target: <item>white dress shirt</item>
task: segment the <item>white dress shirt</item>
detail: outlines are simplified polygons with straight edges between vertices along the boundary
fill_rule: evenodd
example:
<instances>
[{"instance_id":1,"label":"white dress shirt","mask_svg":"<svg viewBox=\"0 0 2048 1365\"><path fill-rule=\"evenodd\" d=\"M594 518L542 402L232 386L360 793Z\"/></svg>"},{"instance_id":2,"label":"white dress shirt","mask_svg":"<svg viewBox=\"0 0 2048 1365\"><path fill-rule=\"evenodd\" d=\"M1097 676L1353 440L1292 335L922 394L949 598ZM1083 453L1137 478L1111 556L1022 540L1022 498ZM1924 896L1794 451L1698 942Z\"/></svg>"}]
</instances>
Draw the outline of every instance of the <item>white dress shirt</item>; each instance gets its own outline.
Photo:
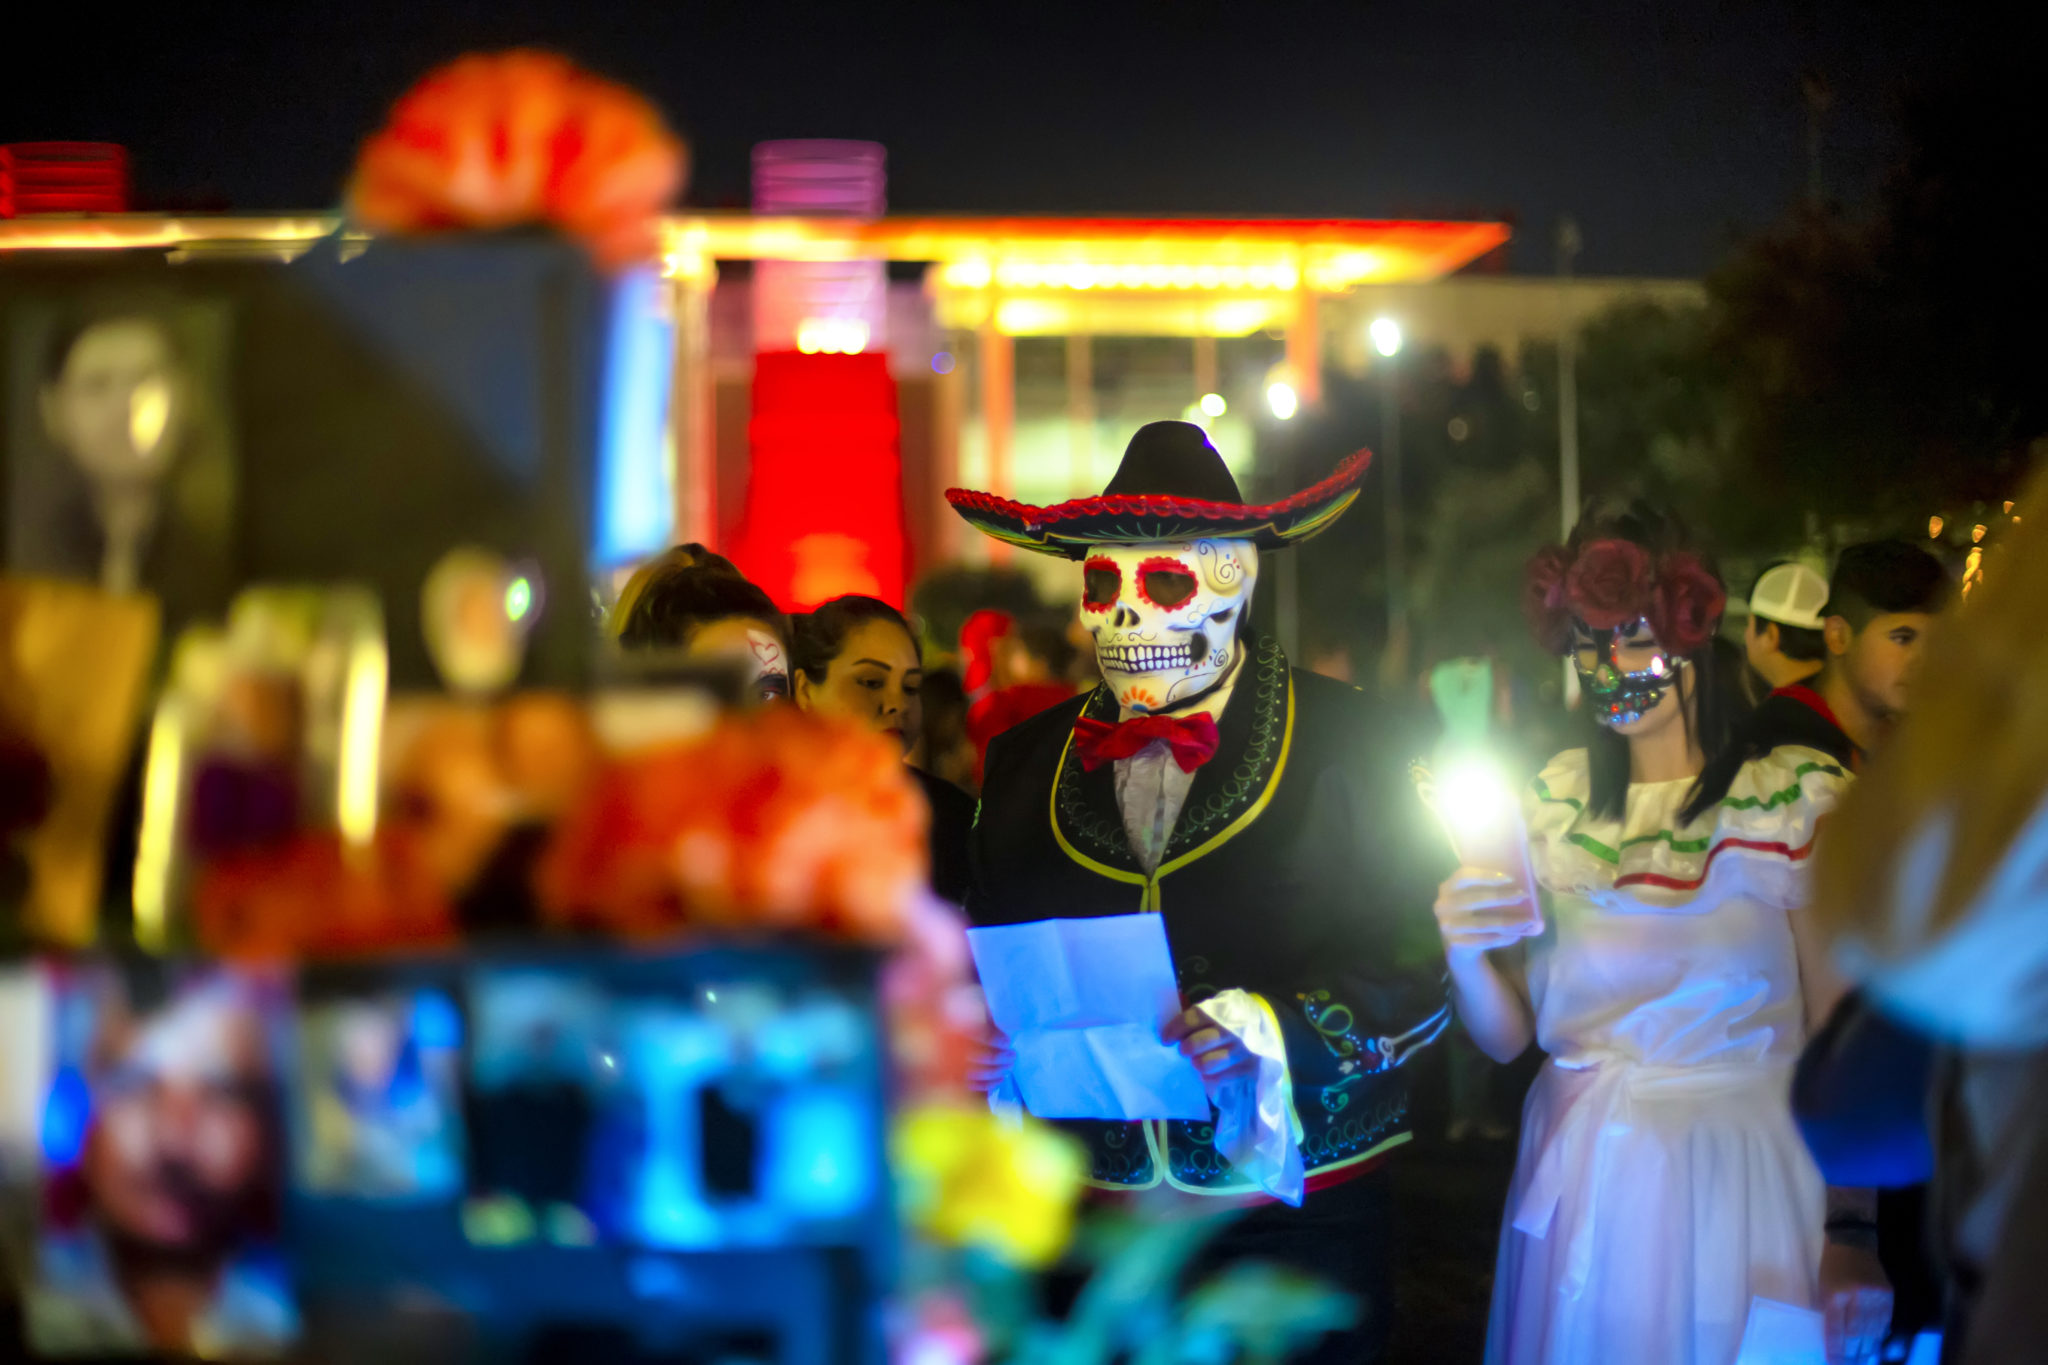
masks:
<instances>
[{"instance_id":1,"label":"white dress shirt","mask_svg":"<svg viewBox=\"0 0 2048 1365\"><path fill-rule=\"evenodd\" d=\"M1166 740L1154 740L1138 753L1114 761L1115 792L1131 849L1148 876L1158 869L1195 775L1182 769ZM1202 698L1164 714L1180 717L1208 712L1219 724L1244 659L1243 648L1218 685ZM1131 720L1137 713L1125 708L1120 711L1119 721Z\"/></svg>"}]
</instances>

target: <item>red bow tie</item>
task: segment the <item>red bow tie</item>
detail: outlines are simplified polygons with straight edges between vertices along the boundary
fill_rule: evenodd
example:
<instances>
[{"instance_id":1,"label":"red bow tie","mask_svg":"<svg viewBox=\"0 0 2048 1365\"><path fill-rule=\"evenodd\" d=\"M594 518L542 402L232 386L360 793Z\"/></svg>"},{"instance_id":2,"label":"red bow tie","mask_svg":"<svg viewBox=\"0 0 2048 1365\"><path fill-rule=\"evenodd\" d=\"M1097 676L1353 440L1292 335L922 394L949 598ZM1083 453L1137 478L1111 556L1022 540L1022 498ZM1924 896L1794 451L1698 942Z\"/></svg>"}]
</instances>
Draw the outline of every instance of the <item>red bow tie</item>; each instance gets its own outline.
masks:
<instances>
[{"instance_id":1,"label":"red bow tie","mask_svg":"<svg viewBox=\"0 0 2048 1365\"><path fill-rule=\"evenodd\" d=\"M1190 773L1214 756L1218 743L1218 730L1214 718L1206 712L1184 717L1146 714L1117 724L1084 718L1076 720L1072 744L1086 771L1091 772L1104 763L1135 755L1157 740L1165 740L1182 771Z\"/></svg>"}]
</instances>

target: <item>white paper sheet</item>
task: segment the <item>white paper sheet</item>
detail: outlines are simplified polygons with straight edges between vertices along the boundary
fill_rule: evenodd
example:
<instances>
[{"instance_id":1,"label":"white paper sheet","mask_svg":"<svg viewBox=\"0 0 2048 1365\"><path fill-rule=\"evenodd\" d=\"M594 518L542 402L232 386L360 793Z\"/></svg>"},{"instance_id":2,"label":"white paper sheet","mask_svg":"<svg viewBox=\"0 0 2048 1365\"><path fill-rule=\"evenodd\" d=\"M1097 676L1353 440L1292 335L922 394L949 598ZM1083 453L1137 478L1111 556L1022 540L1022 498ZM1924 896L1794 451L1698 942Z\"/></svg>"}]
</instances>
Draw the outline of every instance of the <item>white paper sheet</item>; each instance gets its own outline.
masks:
<instances>
[{"instance_id":1,"label":"white paper sheet","mask_svg":"<svg viewBox=\"0 0 2048 1365\"><path fill-rule=\"evenodd\" d=\"M1825 1365L1824 1317L1817 1311L1758 1297L1753 1302L1736 1365Z\"/></svg>"},{"instance_id":2,"label":"white paper sheet","mask_svg":"<svg viewBox=\"0 0 2048 1365\"><path fill-rule=\"evenodd\" d=\"M1040 1118L1123 1119L1209 1119L1211 1111L1199 1073L1177 1048L1160 1041L1160 1028L1182 1008L1162 919L1153 913L1064 919L969 929L969 940L992 1020L1009 1038L1017 1059L1013 1076L1026 1109Z\"/></svg>"}]
</instances>

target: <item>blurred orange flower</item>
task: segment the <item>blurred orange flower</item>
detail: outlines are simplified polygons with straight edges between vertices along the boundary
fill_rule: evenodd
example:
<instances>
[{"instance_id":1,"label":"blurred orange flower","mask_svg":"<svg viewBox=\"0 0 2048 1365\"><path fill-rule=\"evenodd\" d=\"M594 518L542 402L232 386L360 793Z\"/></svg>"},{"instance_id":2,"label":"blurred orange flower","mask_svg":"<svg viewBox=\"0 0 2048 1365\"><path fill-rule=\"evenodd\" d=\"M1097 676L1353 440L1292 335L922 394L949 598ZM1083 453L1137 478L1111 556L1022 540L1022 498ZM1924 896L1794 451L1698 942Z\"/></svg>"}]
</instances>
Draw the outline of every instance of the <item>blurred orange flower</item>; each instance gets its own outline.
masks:
<instances>
[{"instance_id":1,"label":"blurred orange flower","mask_svg":"<svg viewBox=\"0 0 2048 1365\"><path fill-rule=\"evenodd\" d=\"M349 849L331 832L306 832L284 843L222 857L201 869L194 897L195 920L202 945L222 956L247 959L343 956L446 944L456 937L456 918L414 842L394 833L380 834L367 848Z\"/></svg>"},{"instance_id":2,"label":"blurred orange flower","mask_svg":"<svg viewBox=\"0 0 2048 1365\"><path fill-rule=\"evenodd\" d=\"M730 717L702 736L613 760L584 802L561 824L537 871L536 888L544 914L559 924L633 935L659 935L694 925L824 931L874 941L897 940L926 875L926 809L895 748L875 733L782 706Z\"/></svg>"},{"instance_id":3,"label":"blurred orange flower","mask_svg":"<svg viewBox=\"0 0 2048 1365\"><path fill-rule=\"evenodd\" d=\"M687 162L684 146L645 99L621 85L600 78L549 52L515 50L466 56L429 73L394 104L388 123L362 148L347 194L351 217L376 232L415 233L462 229L491 230L545 222L576 237L608 268L648 259L655 253L656 215L681 190Z\"/></svg>"}]
</instances>

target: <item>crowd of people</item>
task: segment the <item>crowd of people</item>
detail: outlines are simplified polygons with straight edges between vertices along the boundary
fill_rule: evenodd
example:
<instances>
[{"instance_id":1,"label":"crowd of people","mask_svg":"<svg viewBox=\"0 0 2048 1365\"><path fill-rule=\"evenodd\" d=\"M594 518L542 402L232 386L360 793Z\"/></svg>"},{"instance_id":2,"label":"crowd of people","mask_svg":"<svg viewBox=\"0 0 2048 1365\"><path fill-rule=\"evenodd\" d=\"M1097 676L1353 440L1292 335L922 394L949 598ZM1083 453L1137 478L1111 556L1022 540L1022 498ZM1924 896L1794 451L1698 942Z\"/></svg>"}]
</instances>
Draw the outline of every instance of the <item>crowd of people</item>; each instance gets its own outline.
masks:
<instances>
[{"instance_id":1,"label":"crowd of people","mask_svg":"<svg viewBox=\"0 0 2048 1365\"><path fill-rule=\"evenodd\" d=\"M975 612L954 648L963 666L926 667L924 636L900 610L877 598L855 594L836 597L803 614L787 615L726 557L694 543L672 548L639 566L621 589L610 615L610 633L622 651L667 656L735 678L746 705L787 701L806 711L843 717L884 733L900 746L931 811L931 890L956 907L968 898L967 847L983 753L990 737L1033 713L1074 695L1077 687L1064 680L1073 652L1062 631L994 609Z\"/></svg>"},{"instance_id":2,"label":"crowd of people","mask_svg":"<svg viewBox=\"0 0 2048 1365\"><path fill-rule=\"evenodd\" d=\"M2041 944L2028 850L2043 778L2000 752L1999 718L2034 744L2040 723L2018 715L2039 639L2017 608L2041 590L2041 551L2015 553L2003 582L1960 611L1951 573L1919 544L1879 540L1842 549L1828 574L1802 560L1769 565L1733 611L1707 548L1671 512L1638 503L1588 511L1569 538L1531 561L1523 605L1541 644L1574 665L1584 737L1543 763L1521 802L1520 867L1464 865L1440 882L1433 907L1451 1004L1472 1046L1503 1064L1536 1045L1546 1057L1525 1105L1498 1252L1486 1360L1511 1365L1649 1361L1733 1365L1759 1300L1821 1314L1829 1361L1905 1360L1925 1332L1945 1332L1947 1361L2028 1359L2041 1309L2013 1281L2040 1197ZM932 805L933 890L984 923L1030 913L1115 914L1080 904L1119 884L1157 905L1209 753L1241 746L1238 785L1262 794L1212 844L1259 816L1323 694L1303 681L1261 683L1250 735L1234 735L1224 707L1253 671L1285 679L1286 661L1249 624L1258 539L1178 539L1164 523L1141 542L1052 547L1085 563L1080 611L1102 670L1077 682L1062 630L983 611L961 633L962 671L927 670L917 629L885 602L846 596L789 619L720 556L685 545L641 569L620 598L613 629L623 647L668 649L741 668L754 697L855 718L899 741ZM1168 1034L1212 1077L1259 1077L1262 1057L1292 1086L1293 1138L1306 1160L1245 1198L1294 1206L1245 1218L1279 1259L1343 1266L1387 1229L1325 1190L1353 1163L1309 1123L1305 1061L1265 995L1201 986ZM1296 998L1343 1074L1389 1071L1443 1028L1397 986L1380 983L1381 1035L1322 989ZM1429 670L1439 758L1512 744L1511 686L1478 646ZM1294 835L1356 845L1331 894L1392 895L1375 851L1337 826L1393 814L1394 787L1340 788L1333 769L1286 816ZM1171 646L1190 699L1151 697L1117 631L1169 596L1233 637ZM1178 1125L1133 1129L1171 1169L1151 1176L1187 1193L1253 1159L1206 1129L1184 1155ZM1906 720L1926 697L1981 748L1968 756ZM1962 824L1988 797L1968 781L1977 760L1996 772L1998 843ZM1096 1184L1144 1186L1128 1150L1100 1150ZM1243 905L1204 920L1221 956L1267 953L1230 937ZM1316 937L1321 955L1390 951L1391 937ZM1000 1091L1015 1055L992 1037L976 1075ZM1279 762L1263 756L1260 712L1285 695ZM1387 1336L1381 1325L1317 1359L1369 1359ZM1113 795L1090 799L1073 769L1114 765ZM1373 1247L1353 1286L1384 1294L1384 1246ZM1349 730L1295 765L1362 753ZM1063 862L1034 844L1049 797ZM2024 927L2017 966L1982 963ZM1390 962L1330 961L1333 982ZM1463 1105L1464 1128L1503 1137L1491 1119ZM1282 899L1306 893L1296 867L1273 883ZM1346 1102L1340 1077L1317 1094L1334 1113ZM1178 951L1191 934L1186 908L1168 922ZM1121 1135L1095 1124L1082 1136L1121 1149ZM1257 909L1269 931L1286 923L1278 901ZM1039 874L1093 873L1062 891ZM1454 1053L1453 1090L1476 1084ZM1227 988L1229 968L1196 967ZM1057 892L1076 907L1032 907Z\"/></svg>"}]
</instances>

